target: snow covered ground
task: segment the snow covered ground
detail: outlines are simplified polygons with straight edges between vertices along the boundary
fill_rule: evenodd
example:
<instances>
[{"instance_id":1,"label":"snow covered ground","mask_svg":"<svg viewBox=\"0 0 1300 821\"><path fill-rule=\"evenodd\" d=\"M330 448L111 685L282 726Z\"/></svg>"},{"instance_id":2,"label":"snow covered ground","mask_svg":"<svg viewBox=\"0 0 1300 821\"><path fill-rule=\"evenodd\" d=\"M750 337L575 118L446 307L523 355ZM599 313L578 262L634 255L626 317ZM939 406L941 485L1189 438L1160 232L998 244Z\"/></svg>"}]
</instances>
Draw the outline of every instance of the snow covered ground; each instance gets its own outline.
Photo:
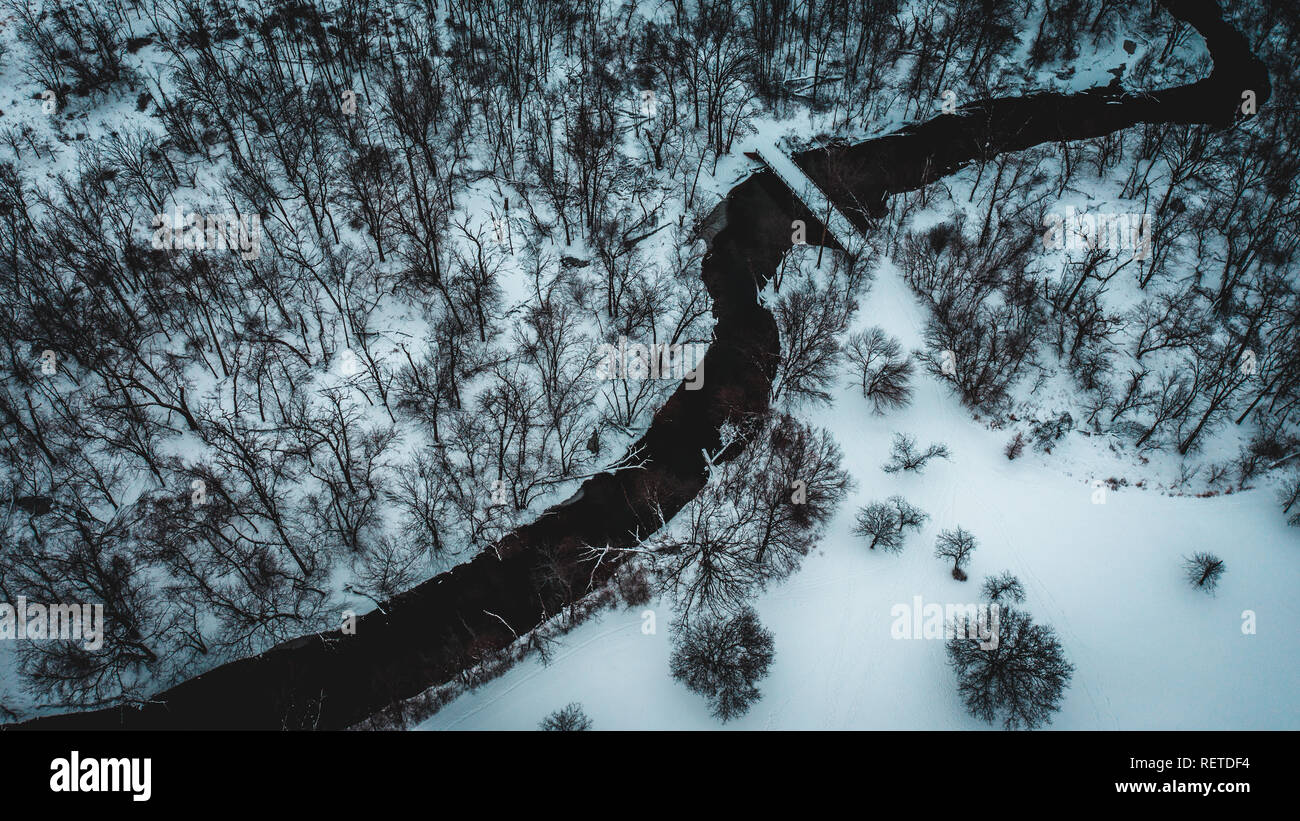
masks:
<instances>
[{"instance_id":1,"label":"snow covered ground","mask_svg":"<svg viewBox=\"0 0 1300 821\"><path fill-rule=\"evenodd\" d=\"M1031 451L1011 462L1002 453L1009 432L989 430L960 406L948 387L921 373L912 407L879 418L852 387L844 386L832 407L812 410L810 420L834 431L858 485L831 525L826 539L790 580L768 591L755 604L762 621L775 635L776 658L752 712L723 726L710 716L706 701L669 677L671 606L654 602L655 631L646 635L644 609L610 611L563 637L549 667L533 658L443 708L419 729L533 729L548 712L579 701L597 729L978 729L989 726L970 716L960 704L941 640L891 638L892 608L897 604L977 602L983 577L1008 568L1022 580L1034 620L1054 626L1076 671L1053 729L1299 729L1295 692L1300 680L1300 606L1294 594L1300 579L1298 537L1279 514L1271 485L1207 499L1131 487L1140 480L1131 455L1113 453L1102 440L1069 434L1049 456ZM932 516L921 533L909 538L901 555L874 553L850 533L858 506L899 492ZM919 347L924 310L888 263L860 307L858 326L880 325L911 347ZM949 444L952 460L931 462L922 475L882 473L894 431ZM959 525L973 532L979 541L964 584L951 579L947 563L932 556L936 532ZM1227 571L1214 597L1194 590L1182 580L1181 558L1197 550L1212 550L1227 562ZM1091 479L1128 478L1129 485L1095 503ZM1243 611L1255 612L1257 633L1243 634Z\"/></svg>"},{"instance_id":2,"label":"snow covered ground","mask_svg":"<svg viewBox=\"0 0 1300 821\"><path fill-rule=\"evenodd\" d=\"M972 417L945 384L918 373L915 401L903 411L876 417L846 378L832 407L810 408L801 415L833 431L857 483L822 543L793 577L767 591L756 603L763 622L775 635L777 656L757 706L727 728L983 728L960 704L941 640L894 640L890 630L896 605L975 603L984 576L1009 569L1024 582L1029 613L1055 628L1076 671L1053 728L1297 728L1300 646L1294 590L1300 579L1300 530L1285 527L1270 477L1243 491L1197 498L1207 485L1178 479L1181 460L1168 450L1138 454L1112 437L1069 434L1050 455L1033 452L1008 462L1002 449L1015 428ZM671 602L652 604L653 633L641 608L604 613L561 639L550 667L531 658L478 690L462 696L420 726L425 729L534 728L544 715L572 701L581 702L597 728L717 729L704 700L669 677ZM852 141L964 104L976 90L949 79L962 92L913 103L901 96L912 58L892 65L871 114L846 127L841 102L818 114L796 104L754 116L726 154L710 163L702 152L693 178L688 147L670 147L667 169L647 174L655 184L616 195L628 228L638 216L658 227L639 244L634 268L657 274L647 293L698 284L682 239L692 209L677 196L679 180L707 207L754 168L743 152L762 145L785 178L803 180L789 159L788 137L805 146L829 135ZM0 67L0 125L29 126L51 149L17 156L29 181L44 187L74 168L78 150L139 129L165 133L143 91L175 92L162 47L145 44L125 61L141 75L138 84L121 83L102 97L61 99L55 116L42 106L41 90L26 74L11 20L0 20L0 44L10 47ZM998 95L1041 90L1075 91L1106 84L1122 63L1124 87L1138 89L1184 82L1208 69L1204 42L1194 33L1165 60L1143 60L1162 45L1124 28L1065 62L1025 72L1030 37L997 61ZM513 198L520 245L512 234L498 264L502 341L537 302L563 256L598 260L579 232L565 245L558 228L539 240L538 266L525 265L520 191L500 175L477 176L488 164L485 154L465 163L475 181L452 193L458 218L490 240L506 201ZM871 551L850 532L857 507L899 492L931 516L899 556ZM921 348L926 311L887 263L856 316L856 328L879 325L910 349ZM418 306L387 294L372 316L380 358L400 370L406 345L417 359L428 350L433 318ZM524 522L574 491L581 477L635 438L660 402L647 401L631 424L605 430L602 455L534 497L516 519ZM1078 420L1078 390L1063 369L1043 380L1021 379L1015 393L1018 430L1035 414L1070 410ZM1054 206L1125 213L1146 206L1117 198L1127 165L1056 192ZM914 213L913 229L984 210L967 188L983 175L970 168L936 186L931 207ZM582 301L567 341L582 338L594 345L619 330L600 309L598 266L571 276ZM952 459L932 463L921 476L880 471L897 431L951 447ZM167 201L200 210L221 202L229 165L219 152ZM932 552L937 531L961 525L980 539L965 583L956 582ZM1224 558L1228 570L1214 598L1191 589L1182 578L1181 557L1203 549ZM1203 439L1197 459L1229 464L1249 429L1225 425ZM1125 314L1159 287L1186 288L1182 279L1138 290L1134 276L1121 276L1105 300L1107 309ZM374 599L351 591L357 567L340 561L329 580L335 604L365 613ZM16 676L12 646L0 647L0 706L31 708ZM393 460L404 465L430 444L421 429L404 417ZM220 403L228 386L190 363L190 392ZM650 161L639 128L625 129L619 157L640 168ZM308 372L312 389L338 385L341 361L323 355ZM366 429L400 422L358 392L352 397ZM191 460L203 454L198 438L182 433L160 446L163 453ZM431 558L415 576L423 579L470 557L464 549ZM363 232L343 224L341 246L370 249ZM1124 485L1098 499L1092 482L1113 479ZM1173 254L1179 274L1193 267L1186 246ZM707 318L685 334L684 342L708 337ZM481 378L464 386L466 406L485 388ZM1054 186L1054 154L1044 159L1044 185ZM591 428L605 400L583 404ZM142 471L126 502L150 489ZM1253 612L1257 633L1242 633L1244 612ZM381 530L393 534L396 513L388 514ZM542 218L558 216L537 196ZM1157 352L1146 361L1177 367ZM371 261L358 269L396 270Z\"/></svg>"}]
</instances>

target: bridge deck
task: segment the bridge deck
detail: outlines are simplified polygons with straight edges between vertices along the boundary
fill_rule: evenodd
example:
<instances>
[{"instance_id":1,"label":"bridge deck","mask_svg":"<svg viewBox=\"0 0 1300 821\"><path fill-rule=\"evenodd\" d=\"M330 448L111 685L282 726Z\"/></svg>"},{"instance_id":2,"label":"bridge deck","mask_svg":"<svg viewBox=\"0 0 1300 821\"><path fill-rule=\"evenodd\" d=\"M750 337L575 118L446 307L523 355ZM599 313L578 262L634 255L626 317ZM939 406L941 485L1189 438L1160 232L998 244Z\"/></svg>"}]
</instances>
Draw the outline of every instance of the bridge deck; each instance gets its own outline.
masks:
<instances>
[{"instance_id":1,"label":"bridge deck","mask_svg":"<svg viewBox=\"0 0 1300 821\"><path fill-rule=\"evenodd\" d=\"M757 144L756 149L758 157L817 218L825 223L828 231L843 248L852 250L861 246L863 239L857 230L815 182L808 177L786 153L771 142Z\"/></svg>"}]
</instances>

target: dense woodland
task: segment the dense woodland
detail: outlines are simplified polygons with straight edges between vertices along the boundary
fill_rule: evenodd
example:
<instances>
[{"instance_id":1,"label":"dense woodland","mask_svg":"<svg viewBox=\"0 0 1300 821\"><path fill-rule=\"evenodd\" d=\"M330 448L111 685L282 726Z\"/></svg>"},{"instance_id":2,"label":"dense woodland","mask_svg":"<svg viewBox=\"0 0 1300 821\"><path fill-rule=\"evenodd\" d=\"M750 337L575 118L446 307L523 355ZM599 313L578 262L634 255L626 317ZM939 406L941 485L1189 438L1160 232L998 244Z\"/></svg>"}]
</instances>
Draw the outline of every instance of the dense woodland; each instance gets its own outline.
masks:
<instances>
[{"instance_id":1,"label":"dense woodland","mask_svg":"<svg viewBox=\"0 0 1300 821\"><path fill-rule=\"evenodd\" d=\"M23 645L22 677L41 702L83 705L134 697L286 638L337 625L341 609L377 602L476 554L619 459L677 383L597 379L598 345L625 337L650 343L708 343L712 319L694 229L719 200L706 181L758 118L817 112L828 140L864 134L881 121L930 118L950 89L958 100L1023 93L1123 33L1153 45L1122 76L1128 89L1178 84L1209 70L1195 34L1157 6L1097 0L674 0L643 4L590 0L232 3L221 0L1 0L0 60L21 92L0 118L0 600L103 601L107 642L94 654L68 642ZM1025 390L1050 378L1070 379L1079 399L1070 416L1023 429L1040 451L1073 429L1180 454L1215 487L1238 486L1300 462L1300 320L1297 84L1291 69L1300 27L1281 1L1229 10L1272 74L1271 102L1230 131L1159 125L988 158L925 190L892 198L863 258L837 261L829 278L792 272L770 299L784 345L772 414L742 458L718 465L704 492L635 561L692 625L731 624L771 654L745 602L794 570L851 484L834 439L791 416L847 379L883 414L907 406L910 379L931 370L981 417L1005 422ZM1070 258L1042 254L1043 217L1068 193L1095 187L1153 219L1150 258L1105 248ZM847 335L879 260L889 256L932 310L925 350L908 352L880 331ZM151 247L154 217L176 211L259 217L259 253ZM694 678L725 719L754 699L752 668L731 697L716 677ZM1238 459L1202 465L1199 448L1224 428L1248 431ZM113 106L120 113L111 132L86 138L85 114ZM805 480L808 504L790 505L792 475ZM1284 513L1300 523L1294 477ZM912 226L928 208L949 218Z\"/></svg>"}]
</instances>

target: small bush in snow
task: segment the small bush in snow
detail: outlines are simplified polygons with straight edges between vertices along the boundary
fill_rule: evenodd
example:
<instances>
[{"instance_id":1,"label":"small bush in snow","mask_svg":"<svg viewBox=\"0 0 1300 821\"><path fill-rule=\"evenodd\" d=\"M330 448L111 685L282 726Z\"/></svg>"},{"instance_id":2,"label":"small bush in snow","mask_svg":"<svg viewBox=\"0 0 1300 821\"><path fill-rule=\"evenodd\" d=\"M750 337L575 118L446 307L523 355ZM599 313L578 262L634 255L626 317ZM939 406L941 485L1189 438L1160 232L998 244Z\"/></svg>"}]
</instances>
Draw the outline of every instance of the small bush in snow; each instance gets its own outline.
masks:
<instances>
[{"instance_id":1,"label":"small bush in snow","mask_svg":"<svg viewBox=\"0 0 1300 821\"><path fill-rule=\"evenodd\" d=\"M1203 551L1184 558L1183 564L1185 576L1192 586L1210 593L1214 593L1227 565L1219 558L1213 554Z\"/></svg>"},{"instance_id":2,"label":"small bush in snow","mask_svg":"<svg viewBox=\"0 0 1300 821\"><path fill-rule=\"evenodd\" d=\"M1031 423L1031 435L1033 436L1035 448L1042 452L1050 453L1053 447L1074 425L1074 420L1068 412L1054 419L1041 420Z\"/></svg>"},{"instance_id":3,"label":"small bush in snow","mask_svg":"<svg viewBox=\"0 0 1300 821\"><path fill-rule=\"evenodd\" d=\"M618 575L616 582L619 595L627 605L633 607L642 606L649 603L653 594L652 583L648 571L642 565L623 569Z\"/></svg>"},{"instance_id":4,"label":"small bush in snow","mask_svg":"<svg viewBox=\"0 0 1300 821\"><path fill-rule=\"evenodd\" d=\"M1207 466L1206 479L1206 483L1212 486L1221 483L1228 475L1232 468L1231 463L1212 463Z\"/></svg>"},{"instance_id":5,"label":"small bush in snow","mask_svg":"<svg viewBox=\"0 0 1300 821\"><path fill-rule=\"evenodd\" d=\"M1025 438L1022 432L1018 431L1011 440L1010 439L1004 449L1004 453L1009 460L1013 460L1019 457L1023 452L1025 444Z\"/></svg>"}]
</instances>

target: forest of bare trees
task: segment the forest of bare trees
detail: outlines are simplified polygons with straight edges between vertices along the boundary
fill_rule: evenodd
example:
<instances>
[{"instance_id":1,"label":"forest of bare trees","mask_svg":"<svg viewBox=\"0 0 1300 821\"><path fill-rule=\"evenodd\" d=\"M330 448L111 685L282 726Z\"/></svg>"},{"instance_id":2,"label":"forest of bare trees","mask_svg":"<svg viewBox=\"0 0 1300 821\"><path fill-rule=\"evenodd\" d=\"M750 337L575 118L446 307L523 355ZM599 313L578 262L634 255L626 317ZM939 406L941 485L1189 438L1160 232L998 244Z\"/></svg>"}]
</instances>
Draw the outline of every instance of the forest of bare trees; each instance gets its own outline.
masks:
<instances>
[{"instance_id":1,"label":"forest of bare trees","mask_svg":"<svg viewBox=\"0 0 1300 821\"><path fill-rule=\"evenodd\" d=\"M619 459L678 383L599 379L596 346L622 337L657 344L708 344L712 319L694 231L718 200L705 183L760 116L816 111L843 135L864 132L884 117L930 118L948 89L961 101L1037 85L1028 72L1072 59L1081 43L1109 39L1127 20L1170 54L1190 36L1187 25L1107 0L922 0L670 0L655 11L591 0L444 0L389 5L359 0L282 0L253 11L225 0L0 0L19 47L1 54L38 93L22 103L44 120L0 119L0 565L0 598L104 602L107 642L94 654L70 643L23 645L23 676L50 703L93 704L131 697L294 636L337 625L343 608L383 600L479 552ZM1217 134L1189 125L1146 125L1091 140L981 158L961 180L893 198L876 240L930 311L919 362L978 412L1005 413L1022 387L1060 369L1079 389L1078 427L1192 457L1218 427L1252 430L1235 479L1294 464L1300 449L1300 295L1294 273L1300 243L1294 21L1262 4L1236 21L1273 67L1272 105ZM772 302L784 352L771 392L778 407L740 458L714 466L705 490L643 550L658 591L674 594L682 613L737 614L763 586L793 573L852 484L833 438L783 411L827 399L845 370L879 413L907 406L914 364L883 331L847 335L867 274L847 258L828 284L792 278ZM1104 177L1121 181L1113 195L1152 219L1150 257L1103 249L1067 259L1042 254L1043 218L1069 190ZM159 249L149 237L171 215L214 215L253 230L235 250L215 248L212 229L174 223L189 244ZM901 546L900 508L879 502L859 531L888 550ZM122 109L120 126L87 140L75 117L109 103ZM909 220L947 195L962 202L950 218L916 229ZM1129 67L1125 80L1139 87L1163 75L1151 59ZM1140 295L1130 306L1111 298L1124 282Z\"/></svg>"}]
</instances>

